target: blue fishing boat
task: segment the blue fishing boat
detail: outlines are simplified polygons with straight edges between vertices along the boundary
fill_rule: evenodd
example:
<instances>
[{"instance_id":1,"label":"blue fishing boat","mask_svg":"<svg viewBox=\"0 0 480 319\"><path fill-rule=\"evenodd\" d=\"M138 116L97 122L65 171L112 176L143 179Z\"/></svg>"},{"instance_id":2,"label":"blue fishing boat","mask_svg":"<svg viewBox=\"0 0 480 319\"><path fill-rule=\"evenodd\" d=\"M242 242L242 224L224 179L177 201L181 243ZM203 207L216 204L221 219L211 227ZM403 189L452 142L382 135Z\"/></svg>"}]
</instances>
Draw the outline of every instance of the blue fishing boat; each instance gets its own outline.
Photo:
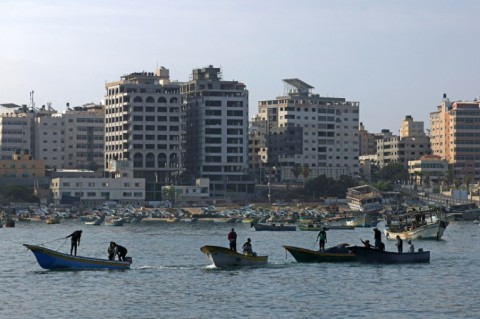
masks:
<instances>
[{"instance_id":1,"label":"blue fishing boat","mask_svg":"<svg viewBox=\"0 0 480 319\"><path fill-rule=\"evenodd\" d=\"M25 244L23 245L33 252L40 266L45 269L52 270L75 270L98 269L129 269L132 262L131 258L128 256L126 261L121 261L75 256L58 252L44 247L33 245Z\"/></svg>"}]
</instances>

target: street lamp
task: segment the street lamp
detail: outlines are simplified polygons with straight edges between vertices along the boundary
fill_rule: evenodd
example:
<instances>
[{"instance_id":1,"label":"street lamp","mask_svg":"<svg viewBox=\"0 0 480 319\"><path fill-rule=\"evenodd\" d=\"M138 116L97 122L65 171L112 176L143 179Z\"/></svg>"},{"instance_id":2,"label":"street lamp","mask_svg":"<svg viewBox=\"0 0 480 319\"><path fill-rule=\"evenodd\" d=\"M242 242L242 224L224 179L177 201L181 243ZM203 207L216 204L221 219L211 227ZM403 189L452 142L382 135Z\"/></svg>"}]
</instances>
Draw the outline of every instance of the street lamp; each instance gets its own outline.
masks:
<instances>
[{"instance_id":1,"label":"street lamp","mask_svg":"<svg viewBox=\"0 0 480 319\"><path fill-rule=\"evenodd\" d=\"M271 175L272 169L275 170L275 167L273 167L269 170L268 181L268 198L270 204L271 202Z\"/></svg>"}]
</instances>

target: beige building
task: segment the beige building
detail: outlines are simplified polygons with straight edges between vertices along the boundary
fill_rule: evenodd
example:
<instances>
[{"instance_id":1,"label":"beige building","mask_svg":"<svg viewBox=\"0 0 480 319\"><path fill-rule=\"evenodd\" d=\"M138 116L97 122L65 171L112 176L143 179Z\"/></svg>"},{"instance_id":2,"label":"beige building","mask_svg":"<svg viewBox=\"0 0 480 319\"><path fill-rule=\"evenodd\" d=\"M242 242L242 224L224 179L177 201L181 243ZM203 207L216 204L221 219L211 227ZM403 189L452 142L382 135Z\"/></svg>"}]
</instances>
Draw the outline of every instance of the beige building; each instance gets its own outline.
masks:
<instances>
[{"instance_id":1,"label":"beige building","mask_svg":"<svg viewBox=\"0 0 480 319\"><path fill-rule=\"evenodd\" d=\"M463 101L451 102L444 93L441 105L437 106L437 110L430 113L430 135L432 154L439 156L447 161L455 179L465 182L480 181L480 101L475 101L471 102Z\"/></svg>"},{"instance_id":2,"label":"beige building","mask_svg":"<svg viewBox=\"0 0 480 319\"><path fill-rule=\"evenodd\" d=\"M416 160L408 161L408 170L409 174L412 178L417 184L428 184L433 183L438 184L446 175L448 171L448 165L447 161L439 156L435 155L423 155L420 159Z\"/></svg>"},{"instance_id":3,"label":"beige building","mask_svg":"<svg viewBox=\"0 0 480 319\"><path fill-rule=\"evenodd\" d=\"M367 155L376 154L376 141L375 134L371 133L368 132L365 128L363 124L364 123L360 123L359 132L359 139L360 145L359 143L360 151L360 156Z\"/></svg>"},{"instance_id":4,"label":"beige building","mask_svg":"<svg viewBox=\"0 0 480 319\"><path fill-rule=\"evenodd\" d=\"M401 136L393 135L389 130L382 130L382 134L377 137L377 153L378 163L381 168L391 163L401 163L406 169L408 166L408 161L418 159L424 155L430 154L430 142L428 137L423 130L423 124L418 122L414 122L412 116L408 116L402 121L401 130Z\"/></svg>"},{"instance_id":5,"label":"beige building","mask_svg":"<svg viewBox=\"0 0 480 319\"><path fill-rule=\"evenodd\" d=\"M25 180L33 186L34 179L43 179L45 176L45 161L41 160L34 160L28 151L21 151L17 150L8 160L4 159L0 160L0 176L5 182L5 179L20 180Z\"/></svg>"}]
</instances>

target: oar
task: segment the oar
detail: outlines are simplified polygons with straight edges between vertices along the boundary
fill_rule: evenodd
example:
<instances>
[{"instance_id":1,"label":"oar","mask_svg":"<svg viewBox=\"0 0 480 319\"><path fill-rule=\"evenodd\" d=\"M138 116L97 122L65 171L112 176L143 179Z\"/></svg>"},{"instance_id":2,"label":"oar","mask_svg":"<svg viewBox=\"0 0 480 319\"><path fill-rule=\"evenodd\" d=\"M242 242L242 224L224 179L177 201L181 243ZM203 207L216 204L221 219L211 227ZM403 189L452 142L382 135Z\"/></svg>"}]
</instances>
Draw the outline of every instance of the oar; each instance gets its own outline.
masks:
<instances>
[{"instance_id":1,"label":"oar","mask_svg":"<svg viewBox=\"0 0 480 319\"><path fill-rule=\"evenodd\" d=\"M312 250L315 250L316 245L318 240L318 238L317 236L315 243L314 244L314 248L313 246Z\"/></svg>"}]
</instances>

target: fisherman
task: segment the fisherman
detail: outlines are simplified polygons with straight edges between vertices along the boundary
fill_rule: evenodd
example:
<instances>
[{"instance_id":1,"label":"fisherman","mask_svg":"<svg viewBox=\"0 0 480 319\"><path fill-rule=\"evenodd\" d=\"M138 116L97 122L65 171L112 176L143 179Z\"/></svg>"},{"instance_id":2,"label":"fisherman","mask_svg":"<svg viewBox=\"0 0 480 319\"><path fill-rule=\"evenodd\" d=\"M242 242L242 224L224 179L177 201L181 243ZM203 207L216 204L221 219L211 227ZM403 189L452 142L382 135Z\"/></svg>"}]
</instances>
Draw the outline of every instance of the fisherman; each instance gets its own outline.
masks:
<instances>
[{"instance_id":1,"label":"fisherman","mask_svg":"<svg viewBox=\"0 0 480 319\"><path fill-rule=\"evenodd\" d=\"M237 235L233 228L232 228L228 235L229 245L230 245L230 249L235 251L235 252L237 251L236 246Z\"/></svg>"},{"instance_id":2,"label":"fisherman","mask_svg":"<svg viewBox=\"0 0 480 319\"><path fill-rule=\"evenodd\" d=\"M365 245L363 246L368 249L375 247L371 245L369 241L370 240L365 240L364 242L361 238L361 242Z\"/></svg>"},{"instance_id":3,"label":"fisherman","mask_svg":"<svg viewBox=\"0 0 480 319\"><path fill-rule=\"evenodd\" d=\"M411 240L408 240L408 244L410 245L409 248L409 253L414 253L415 251L414 245L413 245Z\"/></svg>"},{"instance_id":4,"label":"fisherman","mask_svg":"<svg viewBox=\"0 0 480 319\"><path fill-rule=\"evenodd\" d=\"M111 246L112 244L115 250L115 254L118 256L118 260L121 261L125 261L125 258L127 253L127 249L124 247L119 245L114 242L111 242Z\"/></svg>"},{"instance_id":5,"label":"fisherman","mask_svg":"<svg viewBox=\"0 0 480 319\"><path fill-rule=\"evenodd\" d=\"M115 247L114 242L110 242L110 244L108 250L107 249L108 255L108 259L110 260L114 260L115 258Z\"/></svg>"},{"instance_id":6,"label":"fisherman","mask_svg":"<svg viewBox=\"0 0 480 319\"><path fill-rule=\"evenodd\" d=\"M64 237L67 238L71 237L71 246L70 255L73 255L73 252L76 257L77 253L77 247L78 245L79 247L81 238L82 230L77 230L70 234L71 235Z\"/></svg>"},{"instance_id":7,"label":"fisherman","mask_svg":"<svg viewBox=\"0 0 480 319\"><path fill-rule=\"evenodd\" d=\"M251 243L251 239L249 237L245 243L244 243L242 247L244 256L245 255L251 256L253 255L253 251Z\"/></svg>"},{"instance_id":8,"label":"fisherman","mask_svg":"<svg viewBox=\"0 0 480 319\"><path fill-rule=\"evenodd\" d=\"M327 242L327 238L326 229L324 226L321 231L319 233L317 237L317 240L319 240L319 249L322 253L325 249L325 243Z\"/></svg>"},{"instance_id":9,"label":"fisherman","mask_svg":"<svg viewBox=\"0 0 480 319\"><path fill-rule=\"evenodd\" d=\"M381 238L381 232L378 228L374 228L373 231L374 231L374 235L375 245L374 244L375 249L379 249L380 248Z\"/></svg>"},{"instance_id":10,"label":"fisherman","mask_svg":"<svg viewBox=\"0 0 480 319\"><path fill-rule=\"evenodd\" d=\"M396 245L398 250L398 253L402 253L403 251L403 242L399 235L396 236L397 241Z\"/></svg>"}]
</instances>

